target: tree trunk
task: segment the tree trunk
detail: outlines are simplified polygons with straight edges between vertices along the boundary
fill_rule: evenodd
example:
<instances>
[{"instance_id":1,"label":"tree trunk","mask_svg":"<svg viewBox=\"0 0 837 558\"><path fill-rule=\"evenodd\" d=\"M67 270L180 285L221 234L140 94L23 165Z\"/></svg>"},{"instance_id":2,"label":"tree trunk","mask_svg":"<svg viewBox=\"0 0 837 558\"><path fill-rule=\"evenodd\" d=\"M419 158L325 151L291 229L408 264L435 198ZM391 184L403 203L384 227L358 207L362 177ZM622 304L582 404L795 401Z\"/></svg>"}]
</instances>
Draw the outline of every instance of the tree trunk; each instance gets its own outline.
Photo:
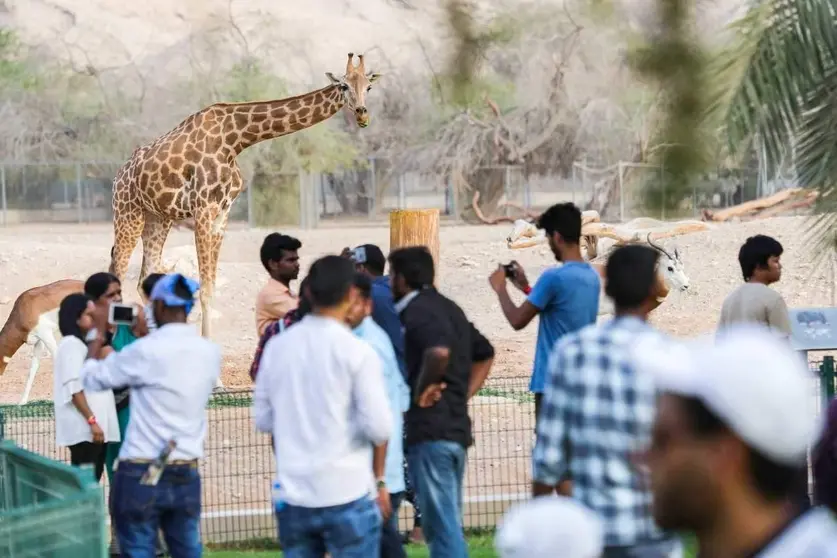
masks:
<instances>
[{"instance_id":1,"label":"tree trunk","mask_svg":"<svg viewBox=\"0 0 837 558\"><path fill-rule=\"evenodd\" d=\"M439 253L440 249L439 230L439 219L440 213L439 209L411 209L409 210L395 210L390 212L390 251L409 246L426 246L432 254L436 273L436 282L438 282L439 272Z\"/></svg>"},{"instance_id":2,"label":"tree trunk","mask_svg":"<svg viewBox=\"0 0 837 558\"><path fill-rule=\"evenodd\" d=\"M494 217L499 203L505 193L505 178L506 174L504 168L482 168L457 180L457 206L460 210L460 215L463 220L469 223L476 224L481 223L474 212L472 206L473 192L477 190L480 194L479 200L480 208L484 215L490 218Z\"/></svg>"}]
</instances>

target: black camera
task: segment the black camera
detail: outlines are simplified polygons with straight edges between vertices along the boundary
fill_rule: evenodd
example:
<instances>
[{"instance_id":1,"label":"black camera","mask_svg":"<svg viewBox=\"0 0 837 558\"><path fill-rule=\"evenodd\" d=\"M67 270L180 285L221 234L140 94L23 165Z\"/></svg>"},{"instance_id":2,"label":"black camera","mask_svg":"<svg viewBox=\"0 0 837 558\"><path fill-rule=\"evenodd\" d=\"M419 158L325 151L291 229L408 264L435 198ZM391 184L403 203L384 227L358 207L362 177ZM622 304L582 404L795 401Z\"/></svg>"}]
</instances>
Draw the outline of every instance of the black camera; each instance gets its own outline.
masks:
<instances>
[{"instance_id":1,"label":"black camera","mask_svg":"<svg viewBox=\"0 0 837 558\"><path fill-rule=\"evenodd\" d=\"M516 268L516 264L513 262L507 264L503 264L502 268L503 267L505 272L505 276L509 279L513 279L515 275Z\"/></svg>"}]
</instances>

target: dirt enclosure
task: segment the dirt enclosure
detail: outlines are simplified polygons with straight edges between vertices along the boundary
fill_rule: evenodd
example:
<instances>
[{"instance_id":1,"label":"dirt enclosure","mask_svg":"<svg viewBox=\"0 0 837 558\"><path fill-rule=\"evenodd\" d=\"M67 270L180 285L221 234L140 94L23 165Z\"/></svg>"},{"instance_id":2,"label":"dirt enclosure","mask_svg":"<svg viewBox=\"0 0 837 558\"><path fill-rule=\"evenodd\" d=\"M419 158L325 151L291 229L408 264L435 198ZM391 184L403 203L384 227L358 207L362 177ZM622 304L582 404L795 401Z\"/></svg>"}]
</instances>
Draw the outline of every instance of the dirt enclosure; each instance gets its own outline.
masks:
<instances>
[{"instance_id":1,"label":"dirt enclosure","mask_svg":"<svg viewBox=\"0 0 837 558\"><path fill-rule=\"evenodd\" d=\"M492 226L444 226L441 231L440 290L459 302L468 315L496 346L497 356L488 394L475 399L472 410L476 442L471 451L466 486L466 497L472 517L465 522L476 525L488 524L501 509L484 511L488 502L507 501L527 491L532 441L532 402L525 394L534 350L536 323L517 333L506 324L486 277L497 265L515 258L525 267L531 282L554 261L546 246L514 251L505 248L510 225ZM709 231L666 240L664 246L679 248L691 281L691 293L671 295L655 314L652 322L661 329L678 336L690 336L714 330L723 297L741 281L737 260L738 247L749 236L760 233L776 236L785 246L783 281L777 287L791 307L829 305L831 285L827 270L815 270L802 235L804 218L790 217L736 224L719 224ZM0 319L5 320L15 298L25 289L63 278L81 278L107 268L112 237L110 224L95 225L32 225L0 229ZM237 517L244 510L269 518L268 499L272 462L266 438L254 433L246 400L212 409L205 472L205 511L213 517ZM251 384L247 373L256 343L253 309L256 295L266 278L257 253L266 231L230 227L222 248L216 292L213 338L224 348L224 384L231 388L247 388ZM326 226L315 230L282 230L300 238L303 274L313 260L327 253L338 253L344 247L370 242L388 248L389 231L385 226L331 228ZM56 454L50 417L37 420L6 419L6 435L48 454ZM25 345L13 358L1 380L0 403L15 404L21 396L33 349ZM189 231L172 231L164 255L164 261L197 278L193 239ZM52 384L51 359L43 358L31 400L50 400ZM136 285L141 256L138 249L131 260L125 292L127 300L137 300ZM242 527L226 525L222 529L242 531Z\"/></svg>"}]
</instances>

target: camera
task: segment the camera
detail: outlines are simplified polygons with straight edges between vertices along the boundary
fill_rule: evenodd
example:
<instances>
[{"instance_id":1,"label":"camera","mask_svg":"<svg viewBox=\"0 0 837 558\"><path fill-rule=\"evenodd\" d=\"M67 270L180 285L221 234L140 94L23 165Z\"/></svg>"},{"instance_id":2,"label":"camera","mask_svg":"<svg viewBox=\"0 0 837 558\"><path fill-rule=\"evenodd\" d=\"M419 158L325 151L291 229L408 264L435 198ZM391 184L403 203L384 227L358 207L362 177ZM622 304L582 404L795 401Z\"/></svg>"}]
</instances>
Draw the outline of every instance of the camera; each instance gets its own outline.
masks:
<instances>
[{"instance_id":1,"label":"camera","mask_svg":"<svg viewBox=\"0 0 837 558\"><path fill-rule=\"evenodd\" d=\"M510 263L501 265L505 271L505 276L509 279L513 279L515 275L516 268L516 264L513 262Z\"/></svg>"},{"instance_id":2,"label":"camera","mask_svg":"<svg viewBox=\"0 0 837 558\"><path fill-rule=\"evenodd\" d=\"M133 325L136 319L136 311L133 305L129 305L116 303L112 303L109 308L108 322L112 325Z\"/></svg>"}]
</instances>

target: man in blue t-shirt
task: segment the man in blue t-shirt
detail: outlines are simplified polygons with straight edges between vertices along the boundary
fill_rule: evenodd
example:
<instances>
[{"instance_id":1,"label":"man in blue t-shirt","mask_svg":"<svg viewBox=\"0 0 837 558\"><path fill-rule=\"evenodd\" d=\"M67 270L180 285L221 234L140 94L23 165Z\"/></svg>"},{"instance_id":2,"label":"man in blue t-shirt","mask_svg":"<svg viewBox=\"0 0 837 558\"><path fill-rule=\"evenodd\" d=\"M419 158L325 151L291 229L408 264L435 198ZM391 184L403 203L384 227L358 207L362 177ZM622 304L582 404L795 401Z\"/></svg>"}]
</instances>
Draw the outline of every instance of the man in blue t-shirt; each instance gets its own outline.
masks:
<instances>
[{"instance_id":1,"label":"man in blue t-shirt","mask_svg":"<svg viewBox=\"0 0 837 558\"><path fill-rule=\"evenodd\" d=\"M538 218L537 227L544 230L551 249L556 259L563 264L546 270L538 279L534 288L530 288L524 270L517 262L513 262L513 276L510 281L528 297L519 307L512 301L506 287L506 270L501 264L488 280L498 296L502 310L510 325L516 330L524 329L536 315L540 316L534 363L530 387L535 396L536 429L550 356L557 341L564 336L596 322L599 304L600 278L596 270L582 258L580 246L582 215L580 210L572 203L561 203L552 206Z\"/></svg>"}]
</instances>

